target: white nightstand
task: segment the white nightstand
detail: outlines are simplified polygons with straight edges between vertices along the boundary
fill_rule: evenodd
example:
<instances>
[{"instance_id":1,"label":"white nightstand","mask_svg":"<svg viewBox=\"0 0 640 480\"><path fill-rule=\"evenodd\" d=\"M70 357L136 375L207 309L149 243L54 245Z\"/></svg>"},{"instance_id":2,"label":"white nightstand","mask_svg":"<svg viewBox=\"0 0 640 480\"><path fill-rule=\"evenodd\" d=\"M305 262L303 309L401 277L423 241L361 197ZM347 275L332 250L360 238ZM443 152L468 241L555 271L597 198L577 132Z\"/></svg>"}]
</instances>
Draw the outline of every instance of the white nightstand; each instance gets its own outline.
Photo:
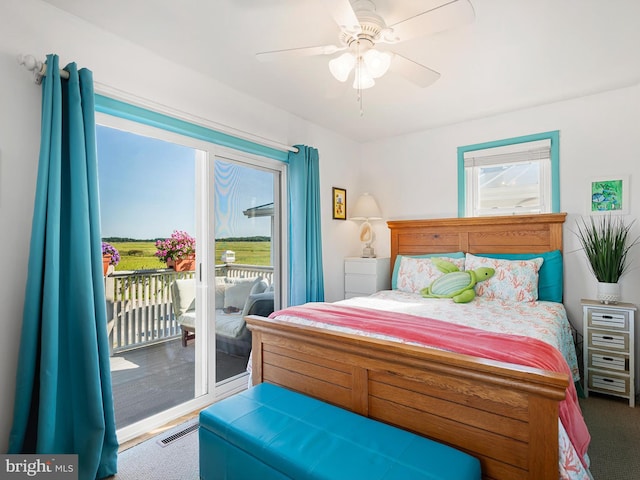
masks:
<instances>
[{"instance_id":1,"label":"white nightstand","mask_svg":"<svg viewBox=\"0 0 640 480\"><path fill-rule=\"evenodd\" d=\"M583 299L581 303L583 308L584 348L584 390L586 396L591 391L628 398L630 407L635 407L635 316L636 306L628 303L610 304L606 305L596 301Z\"/></svg>"},{"instance_id":2,"label":"white nightstand","mask_svg":"<svg viewBox=\"0 0 640 480\"><path fill-rule=\"evenodd\" d=\"M372 294L380 290L385 290L390 288L390 257L373 258L349 257L344 259L344 269L345 299L360 296L364 296Z\"/></svg>"}]
</instances>

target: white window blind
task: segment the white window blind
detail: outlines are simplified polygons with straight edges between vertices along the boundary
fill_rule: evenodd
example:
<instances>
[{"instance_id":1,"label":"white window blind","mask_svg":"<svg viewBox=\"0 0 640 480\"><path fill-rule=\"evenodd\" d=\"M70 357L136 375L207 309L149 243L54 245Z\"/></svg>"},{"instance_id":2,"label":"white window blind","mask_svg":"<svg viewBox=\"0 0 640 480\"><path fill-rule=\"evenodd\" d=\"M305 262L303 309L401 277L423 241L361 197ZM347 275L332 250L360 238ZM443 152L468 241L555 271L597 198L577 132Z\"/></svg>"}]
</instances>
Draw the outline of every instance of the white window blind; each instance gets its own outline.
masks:
<instances>
[{"instance_id":1,"label":"white window blind","mask_svg":"<svg viewBox=\"0 0 640 480\"><path fill-rule=\"evenodd\" d=\"M464 165L467 178L467 211L473 216L481 216L550 212L551 184L550 175L551 143L549 139L518 143L497 147L464 152Z\"/></svg>"},{"instance_id":2,"label":"white window blind","mask_svg":"<svg viewBox=\"0 0 640 480\"><path fill-rule=\"evenodd\" d=\"M551 143L549 139L516 144L465 152L464 155L464 162L465 168L468 167L514 163L518 163L545 160L550 160L550 155Z\"/></svg>"}]
</instances>

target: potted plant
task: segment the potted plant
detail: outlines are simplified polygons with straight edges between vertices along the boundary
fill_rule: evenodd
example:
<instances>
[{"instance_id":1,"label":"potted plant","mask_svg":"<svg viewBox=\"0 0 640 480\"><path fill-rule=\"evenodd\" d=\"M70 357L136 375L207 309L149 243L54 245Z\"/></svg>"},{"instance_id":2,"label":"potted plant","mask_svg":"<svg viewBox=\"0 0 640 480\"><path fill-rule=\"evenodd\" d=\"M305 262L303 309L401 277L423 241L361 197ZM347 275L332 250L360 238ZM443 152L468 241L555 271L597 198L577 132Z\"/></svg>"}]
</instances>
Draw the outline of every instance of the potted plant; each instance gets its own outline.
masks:
<instances>
[{"instance_id":1,"label":"potted plant","mask_svg":"<svg viewBox=\"0 0 640 480\"><path fill-rule=\"evenodd\" d=\"M578 224L578 238L589 262L590 268L598 281L598 300L604 303L617 303L620 299L619 279L625 272L629 266L628 257L629 250L638 243L639 237L632 240L629 235L635 220L626 225L621 216L614 217L610 214L601 217L597 220L592 216L588 222L583 218L581 224Z\"/></svg>"},{"instance_id":2,"label":"potted plant","mask_svg":"<svg viewBox=\"0 0 640 480\"><path fill-rule=\"evenodd\" d=\"M109 266L112 265L115 267L120 261L120 255L118 250L112 245L106 242L102 242L103 269L103 274L106 276Z\"/></svg>"},{"instance_id":3,"label":"potted plant","mask_svg":"<svg viewBox=\"0 0 640 480\"><path fill-rule=\"evenodd\" d=\"M168 268L173 268L177 271L185 271L195 269L195 239L184 231L174 230L171 236L163 240L158 240L155 245L157 250L155 254L161 262L166 263Z\"/></svg>"}]
</instances>

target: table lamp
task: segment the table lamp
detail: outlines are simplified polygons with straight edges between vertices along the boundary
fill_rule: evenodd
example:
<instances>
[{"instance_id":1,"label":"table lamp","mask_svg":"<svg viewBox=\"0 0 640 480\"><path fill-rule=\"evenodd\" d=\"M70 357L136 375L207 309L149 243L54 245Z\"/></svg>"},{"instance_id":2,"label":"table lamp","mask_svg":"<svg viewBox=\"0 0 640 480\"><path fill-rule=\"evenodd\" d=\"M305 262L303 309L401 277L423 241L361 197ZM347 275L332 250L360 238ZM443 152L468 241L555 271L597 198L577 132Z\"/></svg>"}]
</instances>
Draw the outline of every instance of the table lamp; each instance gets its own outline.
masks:
<instances>
[{"instance_id":1,"label":"table lamp","mask_svg":"<svg viewBox=\"0 0 640 480\"><path fill-rule=\"evenodd\" d=\"M374 197L367 193L363 193L358 199L351 212L350 220L363 221L359 231L359 239L364 245L362 256L364 258L372 258L376 256L372 245L375 239L375 234L369 221L374 220L381 220L382 216L378 205Z\"/></svg>"}]
</instances>

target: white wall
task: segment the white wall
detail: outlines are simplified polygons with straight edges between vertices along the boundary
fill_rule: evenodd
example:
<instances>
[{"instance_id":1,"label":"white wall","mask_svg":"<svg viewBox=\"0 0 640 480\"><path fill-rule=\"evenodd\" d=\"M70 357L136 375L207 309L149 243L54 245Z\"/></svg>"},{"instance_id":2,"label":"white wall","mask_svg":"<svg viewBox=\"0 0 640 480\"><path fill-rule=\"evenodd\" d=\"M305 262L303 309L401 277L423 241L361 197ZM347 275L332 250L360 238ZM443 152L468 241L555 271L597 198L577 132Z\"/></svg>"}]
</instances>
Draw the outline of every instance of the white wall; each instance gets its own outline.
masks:
<instances>
[{"instance_id":1,"label":"white wall","mask_svg":"<svg viewBox=\"0 0 640 480\"><path fill-rule=\"evenodd\" d=\"M360 146L338 135L264 104L91 26L37 0L3 0L0 15L0 200L0 250L12 259L0 281L0 326L5 333L0 336L0 448L5 452L11 423L17 359L39 143L40 88L33 84L29 73L14 60L19 53L29 53L43 59L47 53L58 53L62 64L72 61L93 71L96 84L156 102L184 112L288 144L300 143L315 146L320 152L322 223L326 298L329 302L343 297L343 257L360 253L356 223L331 219L331 186L346 188L350 206L366 190L376 197L387 219L457 216L456 150L458 146L558 129L561 136L561 210L570 213L565 228L566 273L565 278L565 302L573 324L580 323L580 298L595 296L595 284L571 232L576 216L584 212L587 177L619 172L631 175L631 188L640 181L640 168L634 143L640 132L640 87L634 87L460 124ZM623 280L623 299L640 305L640 251L634 251L634 269ZM373 225L377 235L376 251L380 257L389 253L388 231L383 222ZM631 194L631 218L640 215L640 195Z\"/></svg>"},{"instance_id":2,"label":"white wall","mask_svg":"<svg viewBox=\"0 0 640 480\"><path fill-rule=\"evenodd\" d=\"M48 53L58 53L62 65L72 61L93 71L97 90L106 88L142 98L201 118L255 134L285 144L306 144L318 148L320 155L323 233L325 248L324 252L326 297L332 301L343 297L342 257L353 254L353 247L350 243L356 229L348 222L331 221L331 186L339 186L352 190L357 187L360 146L345 138L239 93L192 71L171 63L143 49L90 26L84 22L37 0L3 0L0 10L0 143L0 249L9 261L0 280L0 327L4 333L0 337L0 451L6 451L13 413L16 368L20 333L40 136L40 87L34 84L30 73L16 62L17 54L32 54L43 60Z\"/></svg>"},{"instance_id":3,"label":"white wall","mask_svg":"<svg viewBox=\"0 0 640 480\"><path fill-rule=\"evenodd\" d=\"M629 221L640 217L640 165L637 142L640 137L640 85L599 94L449 126L364 145L362 154L363 174L362 182L379 200L388 219L407 219L457 216L457 147L495 140L554 130L560 130L560 173L561 211L569 213L564 228L565 275L565 303L571 322L582 332L580 298L595 298L597 282L589 270L574 233L576 220L586 212L588 197L588 179L599 175L630 174L630 210ZM623 301L640 304L640 246L631 250L632 264L630 271L621 279ZM377 247L380 252L390 253L389 236L383 233ZM633 234L640 235L640 225L634 225Z\"/></svg>"},{"instance_id":4,"label":"white wall","mask_svg":"<svg viewBox=\"0 0 640 480\"><path fill-rule=\"evenodd\" d=\"M15 375L20 334L28 254L27 247L30 235L39 144L37 134L40 124L38 113L40 106L40 97L33 94L33 84L24 80L23 72L16 68L15 59L0 51L0 88L3 92L0 97L0 251L7 260L7 272L0 277L0 327L3 332L0 339L0 451L6 452L14 399ZM24 132L37 132L28 135Z\"/></svg>"}]
</instances>

